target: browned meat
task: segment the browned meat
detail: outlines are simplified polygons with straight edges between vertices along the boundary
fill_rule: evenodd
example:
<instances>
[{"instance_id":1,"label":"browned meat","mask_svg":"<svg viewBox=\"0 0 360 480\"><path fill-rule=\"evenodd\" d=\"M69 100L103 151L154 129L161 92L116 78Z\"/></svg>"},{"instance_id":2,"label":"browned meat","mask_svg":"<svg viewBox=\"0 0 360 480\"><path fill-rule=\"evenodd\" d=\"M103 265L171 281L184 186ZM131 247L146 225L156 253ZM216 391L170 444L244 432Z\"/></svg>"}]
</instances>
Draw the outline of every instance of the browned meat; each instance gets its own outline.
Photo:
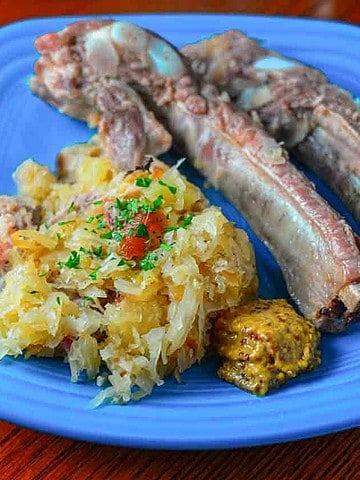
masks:
<instances>
[{"instance_id":1,"label":"browned meat","mask_svg":"<svg viewBox=\"0 0 360 480\"><path fill-rule=\"evenodd\" d=\"M360 164L358 160L360 156L360 110L347 92L327 82L326 77L319 71L282 56L272 51L262 48L254 41L237 31L229 31L196 44L186 46L182 51L191 61L194 71L206 81L213 83L230 94L236 104L242 109L254 112L269 133L293 151L298 158L333 188L342 199L359 223L360 221Z\"/></svg>"},{"instance_id":2,"label":"browned meat","mask_svg":"<svg viewBox=\"0 0 360 480\"><path fill-rule=\"evenodd\" d=\"M32 228L36 226L40 219L40 213L39 208L33 208L20 199L21 198L2 195L0 198L0 289L2 284L1 278L7 270L9 266L8 257L8 253L12 246L10 235L17 230Z\"/></svg>"},{"instance_id":3,"label":"browned meat","mask_svg":"<svg viewBox=\"0 0 360 480\"><path fill-rule=\"evenodd\" d=\"M31 85L33 91L62 112L74 117L87 121L90 126L97 126L105 141L105 149L118 165L127 170L134 169L142 164L144 155L156 155L166 152L171 146L171 136L157 120L152 112L147 110L138 94L124 82L116 78L109 78L111 71L111 57L101 45L101 38L92 54L97 58L99 71L93 72L78 60L90 47L84 44L84 35L96 26L102 27L110 22L93 22L90 28L86 22L80 23L65 28L61 35L49 34L37 39L36 46L42 56L36 64L36 75Z\"/></svg>"},{"instance_id":4,"label":"browned meat","mask_svg":"<svg viewBox=\"0 0 360 480\"><path fill-rule=\"evenodd\" d=\"M128 85L139 93L163 120L178 143L212 183L224 192L246 217L254 230L271 249L283 271L290 293L306 316L312 319L319 327L329 330L342 329L348 321L358 320L360 255L352 229L327 204L316 192L312 184L288 162L287 156L279 145L245 113L233 111L232 105L219 98L216 89L206 85L200 93L198 85L180 54L168 43L151 33L125 22L115 22L100 29L82 34L71 42L83 46L72 59L73 65L56 66L59 78L70 70L87 72L87 79L92 78L96 87L104 76L101 65L105 56L108 60L107 75ZM44 80L51 77L55 65L44 56L41 60L41 71L33 82L38 92ZM47 84L53 97L57 97L57 89L65 93L67 83ZM340 319L334 319L334 303L340 306ZM61 45L64 40L64 33L59 33Z\"/></svg>"}]
</instances>

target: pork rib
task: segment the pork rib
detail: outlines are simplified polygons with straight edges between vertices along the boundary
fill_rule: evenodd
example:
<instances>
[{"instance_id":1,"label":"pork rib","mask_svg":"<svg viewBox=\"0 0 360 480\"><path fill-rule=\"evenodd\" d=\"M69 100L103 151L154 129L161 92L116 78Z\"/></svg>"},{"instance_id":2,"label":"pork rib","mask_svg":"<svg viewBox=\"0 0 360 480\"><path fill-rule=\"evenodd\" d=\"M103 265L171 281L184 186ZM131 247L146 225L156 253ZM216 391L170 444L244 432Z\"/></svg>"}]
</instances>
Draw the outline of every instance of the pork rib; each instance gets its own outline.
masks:
<instances>
[{"instance_id":1,"label":"pork rib","mask_svg":"<svg viewBox=\"0 0 360 480\"><path fill-rule=\"evenodd\" d=\"M241 109L254 112L268 132L291 149L299 160L305 164L327 183L331 186L353 214L356 220L360 223L360 111L350 94L334 85L329 84L325 76L319 71L282 56L275 52L260 47L257 42L247 37L239 31L232 30L195 44L186 46L182 51L191 61L192 69L205 80L228 92L234 101Z\"/></svg>"},{"instance_id":2,"label":"pork rib","mask_svg":"<svg viewBox=\"0 0 360 480\"><path fill-rule=\"evenodd\" d=\"M106 150L116 164L128 170L134 169L141 165L146 154L155 156L165 152L171 147L172 137L157 120L152 112L145 107L142 100L134 90L116 76L112 63L115 53L107 45L103 45L101 34L102 27L109 25L108 21L77 22L66 28L61 35L53 34L44 35L37 40L35 46L42 55L36 64L36 74L31 83L32 90L46 101L70 116L86 121L91 126L97 126L104 141ZM81 63L81 56L85 51L89 52L90 60L92 55L96 55L98 72L94 72ZM93 31L94 39L90 36L85 36ZM86 37L88 41L85 45Z\"/></svg>"},{"instance_id":3,"label":"pork rib","mask_svg":"<svg viewBox=\"0 0 360 480\"><path fill-rule=\"evenodd\" d=\"M94 30L72 26L57 34L52 42L70 50L77 45L77 54L71 57L72 63L57 64L56 70L63 83L46 83L51 98L58 98L57 90L65 91L68 84L92 80L94 89L104 78L101 68L104 56L111 60L105 77L125 83L137 92L165 123L177 142L209 180L235 204L248 220L254 230L270 248L282 269L290 293L304 314L322 329L335 331L341 329L348 323L359 319L360 293L359 289L360 255L353 232L343 219L319 196L310 182L288 162L287 155L275 141L245 113L234 111L230 103L223 100L212 85L199 86L186 62L176 49L155 34L125 22L113 22ZM43 80L51 77L54 66L53 56L57 57L59 52L55 49L40 59L42 69L36 68L36 76L32 84L36 93L41 89ZM69 30L82 32L69 37ZM82 89L82 95L86 95L86 89ZM43 44L40 38L36 45ZM66 101L71 104L71 96ZM86 72L86 79L82 76Z\"/></svg>"}]
</instances>

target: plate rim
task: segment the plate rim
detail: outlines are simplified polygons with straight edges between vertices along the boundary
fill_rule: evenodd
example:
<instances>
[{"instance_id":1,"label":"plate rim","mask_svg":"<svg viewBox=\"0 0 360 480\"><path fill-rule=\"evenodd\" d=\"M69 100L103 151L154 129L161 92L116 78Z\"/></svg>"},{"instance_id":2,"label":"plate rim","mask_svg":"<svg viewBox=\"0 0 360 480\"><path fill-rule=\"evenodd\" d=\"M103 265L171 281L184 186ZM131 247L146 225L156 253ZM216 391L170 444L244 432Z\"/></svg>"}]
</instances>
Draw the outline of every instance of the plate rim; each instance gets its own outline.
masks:
<instances>
[{"instance_id":1,"label":"plate rim","mask_svg":"<svg viewBox=\"0 0 360 480\"><path fill-rule=\"evenodd\" d=\"M11 412L6 417L2 403L0 409L1 418L25 427L52 434L59 435L79 440L88 440L98 443L121 446L156 449L172 449L191 450L248 447L303 440L304 439L328 434L355 427L360 426L360 413L352 425L344 420L334 424L323 426L321 430L305 428L301 434L295 438L290 432L276 435L270 433L265 437L248 443L245 438L233 438L229 441L221 439L210 442L208 438L201 440L188 438L184 443L184 439L165 441L161 438L149 440L142 438L128 436L115 438L107 433L99 436L99 432L90 432L85 429L77 432L73 428L55 428L51 425L42 423L40 419L30 418L20 412ZM38 24L61 20L77 21L79 19L106 18L128 18L145 17L155 19L159 17L168 18L189 17L236 18L262 21L267 19L282 21L288 23L299 22L306 22L313 25L318 24L328 25L336 30L338 26L354 30L360 39L360 29L352 23L343 21L322 19L314 19L306 17L294 17L282 15L248 14L216 13L209 12L199 13L147 13L135 12L137 13L86 15L65 15L45 17L38 17L10 22L0 28L0 42L4 33L29 24ZM118 409L127 407L114 407Z\"/></svg>"}]
</instances>

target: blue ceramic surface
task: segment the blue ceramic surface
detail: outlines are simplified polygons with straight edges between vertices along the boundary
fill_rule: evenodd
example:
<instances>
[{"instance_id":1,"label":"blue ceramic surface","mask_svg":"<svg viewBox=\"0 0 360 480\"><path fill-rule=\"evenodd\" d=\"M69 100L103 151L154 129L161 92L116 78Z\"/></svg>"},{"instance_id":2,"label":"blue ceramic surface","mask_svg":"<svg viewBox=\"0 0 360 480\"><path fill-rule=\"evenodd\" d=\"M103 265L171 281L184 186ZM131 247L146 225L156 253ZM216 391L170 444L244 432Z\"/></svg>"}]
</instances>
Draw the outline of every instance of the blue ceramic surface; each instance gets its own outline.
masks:
<instances>
[{"instance_id":1,"label":"blue ceramic surface","mask_svg":"<svg viewBox=\"0 0 360 480\"><path fill-rule=\"evenodd\" d=\"M324 335L322 343L323 363L316 371L293 380L283 387L264 398L252 396L216 378L216 364L211 362L194 367L183 375L184 384L179 385L171 378L145 400L125 406L105 406L91 411L86 406L99 390L93 383L70 384L68 366L58 359L4 359L0 364L0 418L36 429L70 437L123 446L188 449L250 446L306 438L360 425L360 327L354 325L344 334L337 336ZM87 140L92 133L85 125L62 115L31 94L25 83L31 74L36 55L33 45L36 36L63 28L66 24L79 19L74 17L60 17L19 22L0 29L0 193L15 193L11 174L18 164L30 157L53 168L56 153L66 145ZM128 15L112 17L135 22L164 36L177 46L232 28L237 28L264 41L264 45L322 69L332 81L360 97L360 28L346 24L304 19L233 15ZM266 297L280 297L287 295L279 268L265 247L253 234L238 212L216 190L203 188L212 203L221 206L228 218L247 230L255 246L261 282L261 294ZM321 193L342 213L359 233L359 228L336 197L320 182L309 174ZM197 185L202 185L202 180L191 167L185 166L184 171Z\"/></svg>"}]
</instances>

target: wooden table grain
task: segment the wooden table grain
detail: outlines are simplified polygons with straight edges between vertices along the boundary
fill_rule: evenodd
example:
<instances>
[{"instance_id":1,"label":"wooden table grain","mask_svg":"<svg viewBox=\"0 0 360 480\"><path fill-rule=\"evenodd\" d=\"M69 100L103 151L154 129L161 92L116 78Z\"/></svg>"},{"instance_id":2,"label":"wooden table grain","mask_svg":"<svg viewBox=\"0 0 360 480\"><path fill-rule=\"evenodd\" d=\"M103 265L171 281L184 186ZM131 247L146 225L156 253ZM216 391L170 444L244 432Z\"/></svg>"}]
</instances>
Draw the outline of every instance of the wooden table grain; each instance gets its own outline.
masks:
<instances>
[{"instance_id":1,"label":"wooden table grain","mask_svg":"<svg viewBox=\"0 0 360 480\"><path fill-rule=\"evenodd\" d=\"M0 480L111 480L115 479L136 480L169 480L173 479L210 480L244 479L249 480L282 480L327 479L335 480L360 479L360 428L312 439L271 446L230 450L185 452L171 451L158 451L112 447L77 441L37 432L0 421ZM131 2L108 0L80 0L76 1L62 0L38 0L34 2L23 0L0 0L0 24L33 17L66 14L84 14L138 12L225 12L294 15L341 20L360 24L360 0L221 0L135 0Z\"/></svg>"}]
</instances>

